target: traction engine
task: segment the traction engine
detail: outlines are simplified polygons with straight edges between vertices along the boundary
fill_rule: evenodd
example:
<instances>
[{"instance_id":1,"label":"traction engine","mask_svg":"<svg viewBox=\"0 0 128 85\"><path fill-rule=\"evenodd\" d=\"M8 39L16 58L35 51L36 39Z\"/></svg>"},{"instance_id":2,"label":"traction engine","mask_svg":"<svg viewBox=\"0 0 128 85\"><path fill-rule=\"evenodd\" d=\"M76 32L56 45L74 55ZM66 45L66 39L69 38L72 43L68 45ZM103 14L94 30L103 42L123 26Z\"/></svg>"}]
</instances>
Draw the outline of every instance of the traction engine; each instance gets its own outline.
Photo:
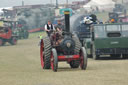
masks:
<instances>
[{"instance_id":1,"label":"traction engine","mask_svg":"<svg viewBox=\"0 0 128 85\"><path fill-rule=\"evenodd\" d=\"M64 12L65 16L65 31L60 32L56 31L53 31L49 37L46 37L41 40L40 49L40 51L41 65L43 69L48 69L52 68L53 71L56 72L58 68L58 62L65 61L69 64L71 68L78 68L80 65L81 69L85 70L87 66L87 56L85 48L83 47L82 46L76 34L71 33L70 30L70 14L69 16L70 12L68 11L66 11Z\"/></svg>"}]
</instances>

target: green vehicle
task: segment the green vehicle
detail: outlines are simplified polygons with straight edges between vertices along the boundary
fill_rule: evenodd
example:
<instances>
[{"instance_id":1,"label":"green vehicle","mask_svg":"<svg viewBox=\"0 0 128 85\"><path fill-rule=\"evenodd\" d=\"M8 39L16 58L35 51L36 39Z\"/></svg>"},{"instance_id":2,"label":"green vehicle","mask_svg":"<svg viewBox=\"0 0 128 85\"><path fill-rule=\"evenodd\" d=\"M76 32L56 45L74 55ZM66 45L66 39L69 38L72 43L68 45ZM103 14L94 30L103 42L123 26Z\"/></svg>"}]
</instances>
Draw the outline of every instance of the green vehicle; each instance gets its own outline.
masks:
<instances>
[{"instance_id":1,"label":"green vehicle","mask_svg":"<svg viewBox=\"0 0 128 85\"><path fill-rule=\"evenodd\" d=\"M21 38L26 39L28 39L29 35L29 34L28 30L21 27L22 28L17 28L18 30L18 32L17 32L19 36L19 39L23 39Z\"/></svg>"},{"instance_id":2,"label":"green vehicle","mask_svg":"<svg viewBox=\"0 0 128 85\"><path fill-rule=\"evenodd\" d=\"M122 58L126 58L128 55L128 24L98 24L100 25L96 25L92 26L91 31L91 38L84 39L84 43L85 47L87 50L88 55L92 56L94 60L95 59L96 60L97 59L102 55L109 55L113 57L121 57L122 55Z\"/></svg>"},{"instance_id":3,"label":"green vehicle","mask_svg":"<svg viewBox=\"0 0 128 85\"><path fill-rule=\"evenodd\" d=\"M23 39L21 38L26 39L29 37L29 33L27 27L25 26L21 26L23 25L18 24L18 21L12 20L4 20L5 25L9 26L12 30L12 34L16 35L17 37L18 35L18 39Z\"/></svg>"},{"instance_id":4,"label":"green vehicle","mask_svg":"<svg viewBox=\"0 0 128 85\"><path fill-rule=\"evenodd\" d=\"M29 35L29 33L27 29L23 27L16 27L13 32L15 34L18 36L18 39L28 39Z\"/></svg>"}]
</instances>

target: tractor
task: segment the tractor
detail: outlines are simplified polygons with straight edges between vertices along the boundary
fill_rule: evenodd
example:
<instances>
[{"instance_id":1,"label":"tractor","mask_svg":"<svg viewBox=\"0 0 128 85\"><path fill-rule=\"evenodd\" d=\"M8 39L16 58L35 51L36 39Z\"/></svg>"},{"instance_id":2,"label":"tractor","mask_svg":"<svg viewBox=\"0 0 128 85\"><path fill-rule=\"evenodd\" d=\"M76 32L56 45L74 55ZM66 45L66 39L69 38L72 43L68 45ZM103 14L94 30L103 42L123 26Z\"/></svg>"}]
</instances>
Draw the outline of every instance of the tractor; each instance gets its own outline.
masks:
<instances>
[{"instance_id":1,"label":"tractor","mask_svg":"<svg viewBox=\"0 0 128 85\"><path fill-rule=\"evenodd\" d=\"M28 30L26 26L21 24L18 24L17 29L16 27L17 31L15 32L18 36L18 39L28 39L29 38L29 34Z\"/></svg>"},{"instance_id":2,"label":"tractor","mask_svg":"<svg viewBox=\"0 0 128 85\"><path fill-rule=\"evenodd\" d=\"M109 12L108 17L109 15L109 23L127 23L128 21L127 11L123 5L119 4L115 4L115 9L114 7L113 12Z\"/></svg>"},{"instance_id":3,"label":"tractor","mask_svg":"<svg viewBox=\"0 0 128 85\"><path fill-rule=\"evenodd\" d=\"M76 34L75 34L71 32L70 31L70 14L69 16L70 12L68 11L66 11L64 12L65 16L65 30L61 32L53 31L49 37L44 37L46 38L41 39L40 46L40 51L41 65L43 69L48 69L53 68L51 69L55 72L57 72L58 66L58 62L65 61L69 64L71 68L78 68L80 66L82 70L86 70L87 64L87 54L85 48L83 47L82 46Z\"/></svg>"},{"instance_id":4,"label":"tractor","mask_svg":"<svg viewBox=\"0 0 128 85\"><path fill-rule=\"evenodd\" d=\"M17 36L13 34L11 27L8 26L9 25L8 21L0 21L1 24L0 29L0 46L6 45L4 44L7 42L8 42L12 45L16 45L17 43ZM5 22L7 26L6 26L2 25L5 24Z\"/></svg>"}]
</instances>

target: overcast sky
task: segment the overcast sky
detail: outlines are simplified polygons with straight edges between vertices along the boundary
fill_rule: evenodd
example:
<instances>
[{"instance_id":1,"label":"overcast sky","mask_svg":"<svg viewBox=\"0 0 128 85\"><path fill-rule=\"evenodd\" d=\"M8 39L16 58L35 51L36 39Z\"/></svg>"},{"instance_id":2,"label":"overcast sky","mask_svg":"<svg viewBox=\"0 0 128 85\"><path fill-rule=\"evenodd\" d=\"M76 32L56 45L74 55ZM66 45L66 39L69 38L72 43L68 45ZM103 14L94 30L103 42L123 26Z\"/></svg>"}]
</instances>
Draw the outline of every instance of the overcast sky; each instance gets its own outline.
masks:
<instances>
[{"instance_id":1,"label":"overcast sky","mask_svg":"<svg viewBox=\"0 0 128 85\"><path fill-rule=\"evenodd\" d=\"M22 0L0 0L0 7L6 7L17 6L22 4L22 2L21 4ZM43 4L50 3L52 1L54 4L56 0L24 0L25 5L36 4ZM58 0L59 3L66 3L66 0ZM77 0L67 0L71 3L73 1L79 1ZM83 0L78 0L81 1Z\"/></svg>"}]
</instances>

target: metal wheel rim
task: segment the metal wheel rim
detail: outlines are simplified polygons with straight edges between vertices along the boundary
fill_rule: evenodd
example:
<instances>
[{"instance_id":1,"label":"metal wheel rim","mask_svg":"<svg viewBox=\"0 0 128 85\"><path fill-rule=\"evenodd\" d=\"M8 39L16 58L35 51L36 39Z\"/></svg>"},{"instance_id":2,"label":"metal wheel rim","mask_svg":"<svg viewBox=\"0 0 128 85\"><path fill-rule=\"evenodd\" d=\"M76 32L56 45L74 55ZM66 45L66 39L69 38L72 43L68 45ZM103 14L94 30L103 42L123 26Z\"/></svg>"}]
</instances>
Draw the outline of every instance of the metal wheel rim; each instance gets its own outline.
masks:
<instances>
[{"instance_id":1,"label":"metal wheel rim","mask_svg":"<svg viewBox=\"0 0 128 85\"><path fill-rule=\"evenodd\" d=\"M54 57L52 52L51 54L51 67L53 71L54 69Z\"/></svg>"},{"instance_id":2,"label":"metal wheel rim","mask_svg":"<svg viewBox=\"0 0 128 85\"><path fill-rule=\"evenodd\" d=\"M43 50L44 52L43 47L44 49L43 45L44 47L43 42L41 42L40 51L41 64L42 68L44 68L44 57Z\"/></svg>"},{"instance_id":3,"label":"metal wheel rim","mask_svg":"<svg viewBox=\"0 0 128 85\"><path fill-rule=\"evenodd\" d=\"M57 72L58 64L58 59L56 49L52 49L51 56L51 67L54 72Z\"/></svg>"},{"instance_id":4,"label":"metal wheel rim","mask_svg":"<svg viewBox=\"0 0 128 85\"><path fill-rule=\"evenodd\" d=\"M82 51L80 55L81 55L81 58L80 67L83 68L84 62L84 57Z\"/></svg>"},{"instance_id":5,"label":"metal wheel rim","mask_svg":"<svg viewBox=\"0 0 128 85\"><path fill-rule=\"evenodd\" d=\"M80 55L81 59L80 57L81 60L80 65L81 69L85 70L87 66L87 56L88 55L84 56L85 53L84 52L83 53L84 49L83 50L81 49Z\"/></svg>"}]
</instances>

